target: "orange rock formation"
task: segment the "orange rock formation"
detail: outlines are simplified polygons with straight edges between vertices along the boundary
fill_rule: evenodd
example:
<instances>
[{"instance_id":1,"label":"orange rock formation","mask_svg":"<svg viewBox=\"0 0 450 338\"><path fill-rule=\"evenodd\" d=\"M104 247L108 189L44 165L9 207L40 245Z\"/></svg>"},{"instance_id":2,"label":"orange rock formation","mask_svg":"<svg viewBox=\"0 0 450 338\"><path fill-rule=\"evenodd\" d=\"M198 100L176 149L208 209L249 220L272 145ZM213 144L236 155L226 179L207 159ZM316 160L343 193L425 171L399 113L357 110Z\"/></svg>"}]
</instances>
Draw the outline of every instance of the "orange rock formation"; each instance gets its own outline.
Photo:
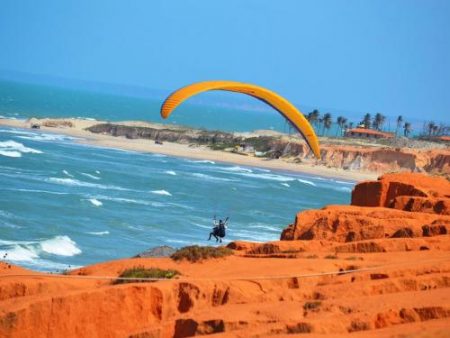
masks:
<instances>
[{"instance_id":1,"label":"orange rock formation","mask_svg":"<svg viewBox=\"0 0 450 338\"><path fill-rule=\"evenodd\" d=\"M0 264L0 337L184 337L208 335L215 337L290 337L294 335L345 337L350 333L356 337L447 337L450 330L450 216L433 208L405 211L397 199L414 197L439 199L448 197L447 182L417 175L408 176L386 175L374 184L363 182L354 191L354 199L378 206L334 206L298 213L295 223L283 230L282 240L267 243L233 242L228 245L235 253L225 258L208 260L198 263L176 262L168 258L132 258L98 264L71 271L69 275L48 275L5 264ZM149 283L112 284L110 280L89 278L97 276L118 276L123 270L136 266L154 267L179 270L180 278ZM363 194L378 192L377 199L364 199Z\"/></svg>"}]
</instances>

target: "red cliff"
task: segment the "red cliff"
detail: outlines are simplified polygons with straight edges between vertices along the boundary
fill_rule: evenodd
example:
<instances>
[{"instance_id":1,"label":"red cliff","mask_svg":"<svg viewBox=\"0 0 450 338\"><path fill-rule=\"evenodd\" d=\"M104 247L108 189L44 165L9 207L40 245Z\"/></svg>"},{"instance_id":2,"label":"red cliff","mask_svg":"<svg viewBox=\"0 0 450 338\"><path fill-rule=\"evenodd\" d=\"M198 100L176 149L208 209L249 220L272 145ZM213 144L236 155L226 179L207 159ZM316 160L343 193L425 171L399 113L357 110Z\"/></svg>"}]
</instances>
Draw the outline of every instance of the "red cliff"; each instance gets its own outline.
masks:
<instances>
[{"instance_id":1,"label":"red cliff","mask_svg":"<svg viewBox=\"0 0 450 338\"><path fill-rule=\"evenodd\" d=\"M221 259L209 259L194 263L163 258L131 258L102 263L75 270L63 275L49 275L31 271L0 262L0 337L120 337L139 338L208 336L219 337L287 337L309 333L317 337L347 337L350 333L355 337L447 337L450 330L450 239L450 215L435 206L434 200L448 199L448 181L418 175L386 175L375 182L362 182L352 195L362 206L333 206L298 213L295 222L283 231L282 240L265 243L233 242L229 244L232 254ZM178 278L154 282L117 284L97 276L119 276L124 270L137 266L148 268L175 269L181 273ZM407 208L400 201L415 198L414 208ZM433 207L423 206L427 200L432 200Z\"/></svg>"}]
</instances>

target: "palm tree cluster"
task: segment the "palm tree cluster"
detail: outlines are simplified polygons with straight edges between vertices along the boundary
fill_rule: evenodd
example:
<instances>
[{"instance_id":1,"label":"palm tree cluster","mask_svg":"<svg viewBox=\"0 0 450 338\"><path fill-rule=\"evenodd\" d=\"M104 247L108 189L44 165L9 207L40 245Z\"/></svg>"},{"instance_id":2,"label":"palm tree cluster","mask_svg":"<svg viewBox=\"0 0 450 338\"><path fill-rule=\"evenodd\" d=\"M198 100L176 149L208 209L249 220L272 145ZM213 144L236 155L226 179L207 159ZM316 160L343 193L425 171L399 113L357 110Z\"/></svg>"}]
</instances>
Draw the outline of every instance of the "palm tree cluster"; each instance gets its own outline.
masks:
<instances>
[{"instance_id":1,"label":"palm tree cluster","mask_svg":"<svg viewBox=\"0 0 450 338\"><path fill-rule=\"evenodd\" d=\"M333 122L331 113L327 113L321 114L318 109L315 109L307 114L306 118L311 124L319 135L327 136L333 124ZM376 113L373 117L370 113L366 113L361 121L357 126L360 128L371 129L382 131L384 126L386 123L386 116L380 113ZM403 116L399 115L396 120L396 126L395 135L398 136L402 128L403 130L403 136L408 137L412 131L412 127L411 123L404 120ZM354 124L353 122L349 122L347 118L343 116L338 116L335 122L337 127L336 130L336 136L342 136L347 129L353 129ZM450 127L438 126L433 122L428 123L428 136L448 133Z\"/></svg>"},{"instance_id":2,"label":"palm tree cluster","mask_svg":"<svg viewBox=\"0 0 450 338\"><path fill-rule=\"evenodd\" d=\"M317 132L323 136L327 135L329 130L332 126L333 122L332 119L332 115L329 113L325 113L322 117L317 109L314 109L312 112L308 113L306 117L307 119L312 125L316 130Z\"/></svg>"},{"instance_id":3,"label":"palm tree cluster","mask_svg":"<svg viewBox=\"0 0 450 338\"><path fill-rule=\"evenodd\" d=\"M442 124L437 125L434 121L430 121L424 124L424 130L423 134L427 135L428 137L437 136L448 135L450 130L450 126L445 125L441 123Z\"/></svg>"}]
</instances>

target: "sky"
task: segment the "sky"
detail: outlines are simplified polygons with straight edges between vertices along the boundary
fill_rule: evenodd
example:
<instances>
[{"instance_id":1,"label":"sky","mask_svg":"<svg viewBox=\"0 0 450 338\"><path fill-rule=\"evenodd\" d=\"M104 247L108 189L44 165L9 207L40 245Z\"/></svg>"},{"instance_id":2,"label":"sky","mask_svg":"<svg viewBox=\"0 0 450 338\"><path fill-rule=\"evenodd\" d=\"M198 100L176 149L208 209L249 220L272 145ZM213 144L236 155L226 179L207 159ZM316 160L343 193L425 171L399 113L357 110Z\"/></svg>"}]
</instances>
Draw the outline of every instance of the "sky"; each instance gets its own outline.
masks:
<instances>
[{"instance_id":1,"label":"sky","mask_svg":"<svg viewBox=\"0 0 450 338\"><path fill-rule=\"evenodd\" d=\"M18 72L55 76L63 78L172 90L196 81L223 79L253 83L267 87L295 102L324 109L380 113L392 116L401 115L421 119L450 120L450 0L318 0L314 1L284 0L170 0L98 1L2 0L0 4L0 72Z\"/></svg>"}]
</instances>

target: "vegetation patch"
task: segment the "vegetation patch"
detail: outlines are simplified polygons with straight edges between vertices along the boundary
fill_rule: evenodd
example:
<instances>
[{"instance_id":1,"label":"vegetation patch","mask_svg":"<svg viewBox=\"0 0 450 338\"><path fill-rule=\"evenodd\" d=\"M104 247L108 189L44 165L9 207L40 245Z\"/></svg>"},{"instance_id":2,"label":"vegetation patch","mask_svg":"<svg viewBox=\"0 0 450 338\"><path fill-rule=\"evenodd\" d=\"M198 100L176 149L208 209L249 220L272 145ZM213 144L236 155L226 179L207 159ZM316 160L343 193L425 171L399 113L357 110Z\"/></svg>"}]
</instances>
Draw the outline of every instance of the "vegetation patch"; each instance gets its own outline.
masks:
<instances>
[{"instance_id":1,"label":"vegetation patch","mask_svg":"<svg viewBox=\"0 0 450 338\"><path fill-rule=\"evenodd\" d=\"M185 259L191 262L196 262L211 258L216 258L225 257L233 254L233 252L230 248L222 247L200 246L195 245L193 246L188 246L180 249L170 256L173 260L177 261Z\"/></svg>"},{"instance_id":2,"label":"vegetation patch","mask_svg":"<svg viewBox=\"0 0 450 338\"><path fill-rule=\"evenodd\" d=\"M335 259L339 258L335 255L328 255L323 258L327 259Z\"/></svg>"},{"instance_id":3,"label":"vegetation patch","mask_svg":"<svg viewBox=\"0 0 450 338\"><path fill-rule=\"evenodd\" d=\"M139 266L124 270L119 276L121 278L134 278L128 280L118 279L113 282L113 284L133 283L138 282L153 282L147 278L162 279L170 279L180 274L178 271L169 269L170 270L166 270L157 268L146 268L142 266Z\"/></svg>"},{"instance_id":4,"label":"vegetation patch","mask_svg":"<svg viewBox=\"0 0 450 338\"><path fill-rule=\"evenodd\" d=\"M305 311L318 309L321 305L322 302L320 301L312 301L310 302L306 302L303 307L303 308Z\"/></svg>"}]
</instances>

